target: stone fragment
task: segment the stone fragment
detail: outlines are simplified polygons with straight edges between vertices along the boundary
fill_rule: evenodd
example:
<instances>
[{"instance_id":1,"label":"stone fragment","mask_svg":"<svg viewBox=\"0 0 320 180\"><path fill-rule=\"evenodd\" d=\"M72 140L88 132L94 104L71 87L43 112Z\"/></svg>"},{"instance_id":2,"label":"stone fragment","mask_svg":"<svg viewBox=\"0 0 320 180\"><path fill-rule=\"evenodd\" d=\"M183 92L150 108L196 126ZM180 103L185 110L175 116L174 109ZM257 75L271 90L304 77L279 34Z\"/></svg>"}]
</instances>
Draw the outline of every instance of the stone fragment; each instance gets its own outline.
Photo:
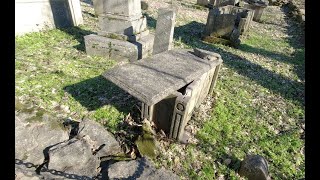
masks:
<instances>
[{"instance_id":1,"label":"stone fragment","mask_svg":"<svg viewBox=\"0 0 320 180\"><path fill-rule=\"evenodd\" d=\"M241 165L239 171L239 175L247 178L250 180L270 180L270 178L268 175L268 164L264 157L263 157L259 155L248 155L241 163Z\"/></svg>"}]
</instances>

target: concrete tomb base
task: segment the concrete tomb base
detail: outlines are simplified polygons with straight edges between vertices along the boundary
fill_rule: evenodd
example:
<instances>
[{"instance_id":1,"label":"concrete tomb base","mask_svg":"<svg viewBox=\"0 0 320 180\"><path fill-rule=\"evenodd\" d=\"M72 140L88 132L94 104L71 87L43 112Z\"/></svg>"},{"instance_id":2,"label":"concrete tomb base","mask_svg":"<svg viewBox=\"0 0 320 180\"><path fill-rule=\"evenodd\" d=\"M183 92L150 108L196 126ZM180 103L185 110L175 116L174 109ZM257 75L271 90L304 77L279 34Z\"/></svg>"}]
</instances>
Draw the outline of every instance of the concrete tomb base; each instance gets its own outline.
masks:
<instances>
[{"instance_id":1,"label":"concrete tomb base","mask_svg":"<svg viewBox=\"0 0 320 180\"><path fill-rule=\"evenodd\" d=\"M193 52L186 50L174 50L166 51L136 62L126 64L109 70L103 74L104 77L117 85L138 99L142 102L142 106L141 117L155 123L157 127L165 132L169 138L181 140L183 136L185 126L190 119L194 109L201 104L208 94L211 94L217 80L219 69L222 63L221 57L219 54L194 48Z\"/></svg>"}]
</instances>

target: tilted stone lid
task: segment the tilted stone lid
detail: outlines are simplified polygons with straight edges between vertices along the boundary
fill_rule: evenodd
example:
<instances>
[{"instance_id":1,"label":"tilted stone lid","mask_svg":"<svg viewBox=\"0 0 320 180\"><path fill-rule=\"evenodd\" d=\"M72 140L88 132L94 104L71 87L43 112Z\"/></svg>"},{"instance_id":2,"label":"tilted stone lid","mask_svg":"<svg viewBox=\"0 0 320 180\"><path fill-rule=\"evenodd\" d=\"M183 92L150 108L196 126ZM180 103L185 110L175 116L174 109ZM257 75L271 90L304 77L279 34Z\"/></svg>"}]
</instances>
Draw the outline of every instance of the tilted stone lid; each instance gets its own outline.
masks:
<instances>
[{"instance_id":1,"label":"tilted stone lid","mask_svg":"<svg viewBox=\"0 0 320 180\"><path fill-rule=\"evenodd\" d=\"M196 79L209 70L222 63L222 60L219 54L207 51L196 49L194 51L185 49L178 50L174 50L166 51L144 59L112 68L106 71L103 75L107 80L109 80L121 88L147 105L153 105L174 92Z\"/></svg>"}]
</instances>

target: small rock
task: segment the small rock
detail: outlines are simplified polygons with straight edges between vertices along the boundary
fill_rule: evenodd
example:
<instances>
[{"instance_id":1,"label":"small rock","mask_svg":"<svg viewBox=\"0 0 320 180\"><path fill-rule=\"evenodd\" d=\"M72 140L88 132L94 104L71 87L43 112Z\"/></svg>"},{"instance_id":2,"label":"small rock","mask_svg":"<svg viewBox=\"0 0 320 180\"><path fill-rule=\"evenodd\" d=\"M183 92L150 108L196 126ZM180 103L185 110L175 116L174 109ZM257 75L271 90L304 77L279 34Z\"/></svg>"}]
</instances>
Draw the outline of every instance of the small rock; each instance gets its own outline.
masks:
<instances>
[{"instance_id":1,"label":"small rock","mask_svg":"<svg viewBox=\"0 0 320 180\"><path fill-rule=\"evenodd\" d=\"M225 159L223 163L227 166L231 163L232 160L230 158L226 158L228 159Z\"/></svg>"},{"instance_id":2,"label":"small rock","mask_svg":"<svg viewBox=\"0 0 320 180\"><path fill-rule=\"evenodd\" d=\"M270 179L268 175L268 164L266 160L262 156L258 155L248 155L241 163L241 165L239 171L239 175L247 178L250 180L268 180Z\"/></svg>"}]
</instances>

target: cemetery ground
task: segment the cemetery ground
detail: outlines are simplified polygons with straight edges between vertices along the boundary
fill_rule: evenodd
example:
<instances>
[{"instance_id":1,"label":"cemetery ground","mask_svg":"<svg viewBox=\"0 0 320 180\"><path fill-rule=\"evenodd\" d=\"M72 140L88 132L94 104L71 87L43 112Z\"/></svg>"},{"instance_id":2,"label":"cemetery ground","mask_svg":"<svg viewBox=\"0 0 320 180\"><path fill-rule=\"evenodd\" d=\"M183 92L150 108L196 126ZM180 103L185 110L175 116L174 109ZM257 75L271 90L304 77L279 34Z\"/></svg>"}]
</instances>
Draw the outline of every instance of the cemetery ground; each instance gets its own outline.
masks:
<instances>
[{"instance_id":1,"label":"cemetery ground","mask_svg":"<svg viewBox=\"0 0 320 180\"><path fill-rule=\"evenodd\" d=\"M201 48L219 53L224 61L218 79L215 91L195 112L187 127L192 136L189 144L182 144L168 140L159 134L156 138L157 154L153 161L158 167L162 166L173 171L183 179L238 179L237 170L246 154L258 154L263 156L268 160L271 179L300 179L305 177L304 135L305 111L304 96L305 74L304 70L305 52L303 39L304 33L299 23L288 16L288 7L268 6L265 10L260 22L252 22L251 27L247 35L241 37L241 45L236 49L220 44L211 44L201 41L201 34L205 26L208 9L195 5L195 1L174 1L178 9L174 34L174 48ZM32 120L41 121L43 114L51 114L61 121L69 117L78 121L85 117L99 122L105 126L107 130L115 134L125 133L131 129L120 125L131 116L138 121L139 117L139 102L130 95L103 78L100 74L117 65L117 62L107 57L88 56L85 52L83 36L97 32L97 21L92 6L86 2L81 2L84 21L84 25L65 29L58 29L28 34L16 38L15 70L16 80L16 111L35 111L37 115ZM147 17L149 28L154 34L158 8L171 6L172 0L148 0L149 8L144 13ZM136 132L130 131L133 137Z\"/></svg>"}]
</instances>

